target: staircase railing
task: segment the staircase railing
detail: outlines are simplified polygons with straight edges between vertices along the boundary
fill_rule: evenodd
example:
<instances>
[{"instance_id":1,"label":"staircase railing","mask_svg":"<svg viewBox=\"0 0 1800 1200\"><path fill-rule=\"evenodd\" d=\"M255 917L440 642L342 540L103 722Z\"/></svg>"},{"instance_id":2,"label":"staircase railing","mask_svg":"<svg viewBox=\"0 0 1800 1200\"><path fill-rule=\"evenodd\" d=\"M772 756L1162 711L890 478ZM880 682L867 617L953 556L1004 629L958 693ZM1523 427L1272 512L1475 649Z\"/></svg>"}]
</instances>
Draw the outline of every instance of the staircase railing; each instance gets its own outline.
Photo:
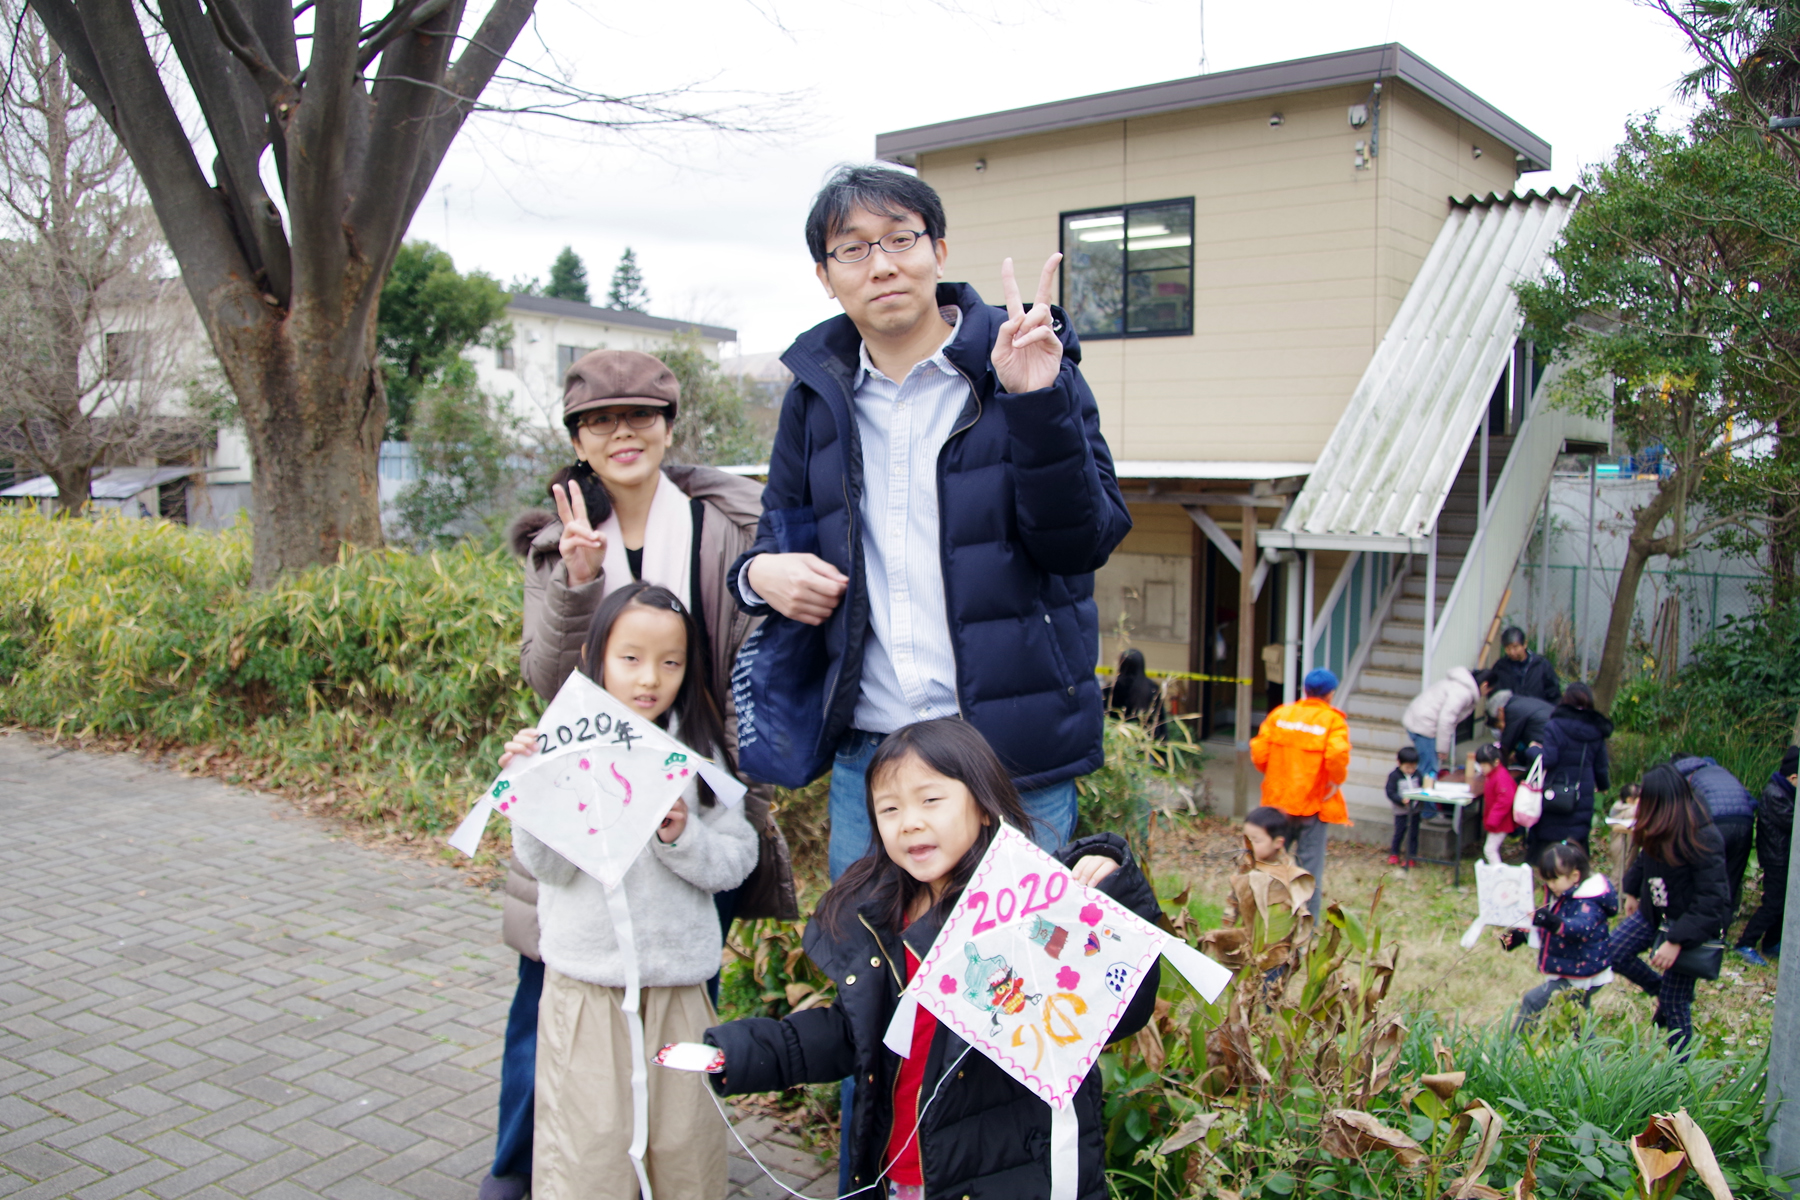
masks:
<instances>
[{"instance_id":1,"label":"staircase railing","mask_svg":"<svg viewBox=\"0 0 1800 1200\"><path fill-rule=\"evenodd\" d=\"M1424 656L1423 679L1428 683L1437 679L1452 665L1476 666L1486 633L1511 584L1516 565L1529 537L1564 438L1562 412L1539 400L1520 426L1500 475L1483 510L1485 520L1476 531L1448 597L1434 615Z\"/></svg>"},{"instance_id":2,"label":"staircase railing","mask_svg":"<svg viewBox=\"0 0 1800 1200\"><path fill-rule=\"evenodd\" d=\"M1330 669L1341 681L1337 704L1341 706L1355 686L1353 675L1366 662L1371 636L1390 609L1402 570L1400 555L1356 551L1345 561L1323 603L1304 631L1302 673L1321 666ZM1304 612L1312 613L1313 569L1308 566Z\"/></svg>"}]
</instances>

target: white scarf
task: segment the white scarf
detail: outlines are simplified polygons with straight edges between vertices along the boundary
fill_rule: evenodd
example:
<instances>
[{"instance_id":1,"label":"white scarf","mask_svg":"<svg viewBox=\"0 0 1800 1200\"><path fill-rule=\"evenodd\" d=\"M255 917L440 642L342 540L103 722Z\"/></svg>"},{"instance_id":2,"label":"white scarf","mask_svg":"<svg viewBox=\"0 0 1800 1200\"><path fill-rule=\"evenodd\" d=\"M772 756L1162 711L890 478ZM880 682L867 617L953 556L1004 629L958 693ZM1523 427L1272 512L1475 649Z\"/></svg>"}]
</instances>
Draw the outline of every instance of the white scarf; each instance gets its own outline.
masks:
<instances>
[{"instance_id":1,"label":"white scarf","mask_svg":"<svg viewBox=\"0 0 1800 1200\"><path fill-rule=\"evenodd\" d=\"M668 589L687 607L691 606L691 569L694 530L689 497L660 470L645 524L641 579ZM624 539L615 508L598 527L606 543L603 562L603 593L609 594L633 581Z\"/></svg>"}]
</instances>

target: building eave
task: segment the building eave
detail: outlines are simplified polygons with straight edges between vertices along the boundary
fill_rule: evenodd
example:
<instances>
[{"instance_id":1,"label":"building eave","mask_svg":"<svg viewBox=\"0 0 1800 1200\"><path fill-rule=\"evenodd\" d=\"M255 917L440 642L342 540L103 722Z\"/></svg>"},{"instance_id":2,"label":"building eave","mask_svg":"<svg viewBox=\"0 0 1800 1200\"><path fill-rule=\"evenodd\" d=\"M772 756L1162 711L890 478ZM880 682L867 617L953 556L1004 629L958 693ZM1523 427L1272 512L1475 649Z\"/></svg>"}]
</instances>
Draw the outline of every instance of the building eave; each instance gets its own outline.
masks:
<instances>
[{"instance_id":1,"label":"building eave","mask_svg":"<svg viewBox=\"0 0 1800 1200\"><path fill-rule=\"evenodd\" d=\"M1550 144L1402 45L1390 44L1187 78L877 134L876 158L915 166L920 154L1159 114L1388 79L1401 80L1499 140L1518 154L1520 171L1547 170L1552 164Z\"/></svg>"}]
</instances>

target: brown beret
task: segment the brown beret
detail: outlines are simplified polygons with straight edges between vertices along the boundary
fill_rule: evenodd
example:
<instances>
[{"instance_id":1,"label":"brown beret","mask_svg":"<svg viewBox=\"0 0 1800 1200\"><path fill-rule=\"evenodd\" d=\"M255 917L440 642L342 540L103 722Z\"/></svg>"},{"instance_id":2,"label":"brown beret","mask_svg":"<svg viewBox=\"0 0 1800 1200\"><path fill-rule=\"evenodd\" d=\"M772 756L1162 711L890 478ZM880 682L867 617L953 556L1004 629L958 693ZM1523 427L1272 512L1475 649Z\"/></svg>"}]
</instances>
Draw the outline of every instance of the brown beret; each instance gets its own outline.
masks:
<instances>
[{"instance_id":1,"label":"brown beret","mask_svg":"<svg viewBox=\"0 0 1800 1200\"><path fill-rule=\"evenodd\" d=\"M632 404L666 408L668 420L674 421L679 400L679 385L673 373L662 361L647 353L624 350L596 350L585 355L572 364L564 378L564 422L580 412L609 405Z\"/></svg>"}]
</instances>

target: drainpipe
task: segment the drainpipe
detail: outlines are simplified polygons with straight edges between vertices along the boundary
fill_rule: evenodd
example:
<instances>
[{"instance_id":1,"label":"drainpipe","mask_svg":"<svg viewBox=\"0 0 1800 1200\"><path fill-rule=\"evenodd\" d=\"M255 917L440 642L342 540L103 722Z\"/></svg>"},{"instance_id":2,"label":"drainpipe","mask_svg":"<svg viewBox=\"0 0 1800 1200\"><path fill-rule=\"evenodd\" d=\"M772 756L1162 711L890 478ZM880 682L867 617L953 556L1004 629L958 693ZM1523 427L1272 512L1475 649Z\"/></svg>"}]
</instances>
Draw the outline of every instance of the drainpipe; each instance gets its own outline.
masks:
<instances>
[{"instance_id":1,"label":"drainpipe","mask_svg":"<svg viewBox=\"0 0 1800 1200\"><path fill-rule=\"evenodd\" d=\"M1536 616L1536 650L1542 654L1547 635L1549 622L1549 604L1550 545L1551 525L1550 519L1551 491L1554 481L1554 461L1549 480L1546 484L1542 511L1540 559Z\"/></svg>"},{"instance_id":2,"label":"drainpipe","mask_svg":"<svg viewBox=\"0 0 1800 1200\"><path fill-rule=\"evenodd\" d=\"M1285 651L1283 677L1283 703L1294 703L1298 693L1297 670L1301 661L1300 602L1299 584L1302 569L1299 555L1289 552L1283 560L1284 629Z\"/></svg>"},{"instance_id":3,"label":"drainpipe","mask_svg":"<svg viewBox=\"0 0 1800 1200\"><path fill-rule=\"evenodd\" d=\"M1428 535L1429 541L1427 559L1422 654L1422 689L1431 685L1432 645L1434 628L1438 555L1438 531L1435 522Z\"/></svg>"},{"instance_id":4,"label":"drainpipe","mask_svg":"<svg viewBox=\"0 0 1800 1200\"><path fill-rule=\"evenodd\" d=\"M1316 575L1314 550L1300 551L1303 559L1303 592L1302 638L1300 650L1300 673L1302 677L1314 668L1313 649L1315 642L1315 583Z\"/></svg>"},{"instance_id":5,"label":"drainpipe","mask_svg":"<svg viewBox=\"0 0 1800 1200\"><path fill-rule=\"evenodd\" d=\"M1589 473L1589 493L1587 538L1581 613L1582 662L1584 679L1591 677L1589 658L1591 637L1590 632L1593 557L1594 553L1594 532L1597 480L1597 456L1590 456Z\"/></svg>"}]
</instances>

